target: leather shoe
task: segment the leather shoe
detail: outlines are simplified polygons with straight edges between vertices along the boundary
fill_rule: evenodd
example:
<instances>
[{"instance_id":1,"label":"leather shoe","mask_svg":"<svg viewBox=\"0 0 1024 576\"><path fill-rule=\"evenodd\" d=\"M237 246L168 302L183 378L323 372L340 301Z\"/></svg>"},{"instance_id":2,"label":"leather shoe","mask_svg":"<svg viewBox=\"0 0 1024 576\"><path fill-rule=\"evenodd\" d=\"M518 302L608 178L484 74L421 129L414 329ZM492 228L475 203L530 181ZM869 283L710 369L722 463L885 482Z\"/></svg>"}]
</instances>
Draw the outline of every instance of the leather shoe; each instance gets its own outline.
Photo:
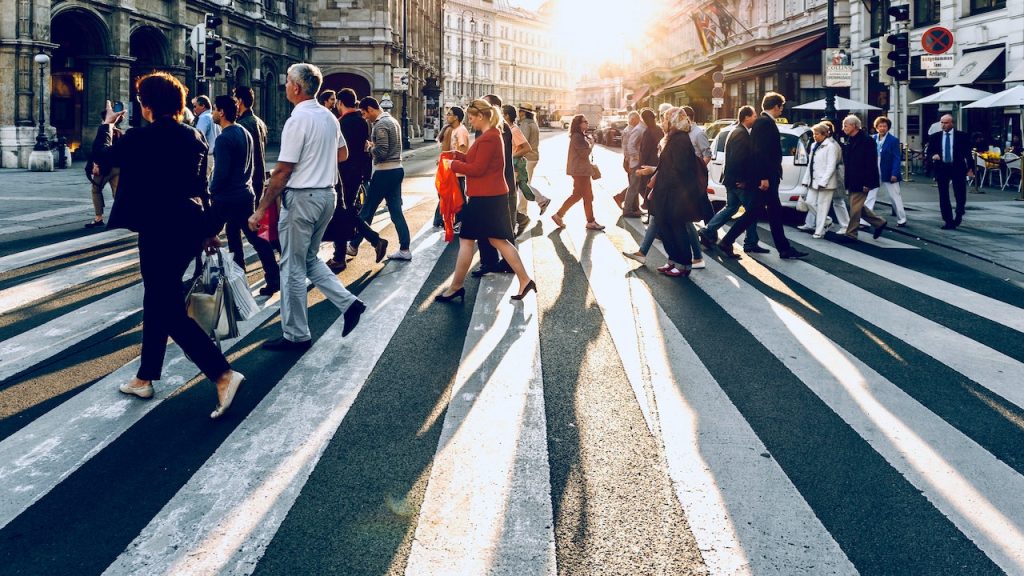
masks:
<instances>
[{"instance_id":1,"label":"leather shoe","mask_svg":"<svg viewBox=\"0 0 1024 576\"><path fill-rule=\"evenodd\" d=\"M102 220L97 221L95 220L83 226L85 227L83 228L92 229L90 228L103 227L106 223Z\"/></svg>"},{"instance_id":2,"label":"leather shoe","mask_svg":"<svg viewBox=\"0 0 1024 576\"><path fill-rule=\"evenodd\" d=\"M358 325L361 315L365 312L366 308L365 304L357 299L355 302L350 305L343 315L344 319L344 325L342 334L342 338L346 336Z\"/></svg>"},{"instance_id":3,"label":"leather shoe","mask_svg":"<svg viewBox=\"0 0 1024 576\"><path fill-rule=\"evenodd\" d=\"M745 253L753 253L766 254L771 253L771 250L762 247L758 245L759 246L753 246L749 248L745 247L743 249Z\"/></svg>"},{"instance_id":4,"label":"leather shoe","mask_svg":"<svg viewBox=\"0 0 1024 576\"><path fill-rule=\"evenodd\" d=\"M275 339L266 341L261 346L263 349L273 351L305 351L310 349L312 345L311 339L309 340L298 342L288 340L284 337L280 337Z\"/></svg>"},{"instance_id":5,"label":"leather shoe","mask_svg":"<svg viewBox=\"0 0 1024 576\"><path fill-rule=\"evenodd\" d=\"M742 257L735 253L731 244L725 244L724 241L720 241L715 245L729 258L735 259L739 259Z\"/></svg>"},{"instance_id":6,"label":"leather shoe","mask_svg":"<svg viewBox=\"0 0 1024 576\"><path fill-rule=\"evenodd\" d=\"M714 246L715 242L708 234L704 229L697 233L700 243L705 250L712 250Z\"/></svg>"},{"instance_id":7,"label":"leather shoe","mask_svg":"<svg viewBox=\"0 0 1024 576\"><path fill-rule=\"evenodd\" d=\"M808 253L797 250L793 248L791 248L783 252L780 252L779 256L783 259L797 259L802 258L808 256Z\"/></svg>"},{"instance_id":8,"label":"leather shoe","mask_svg":"<svg viewBox=\"0 0 1024 576\"><path fill-rule=\"evenodd\" d=\"M945 224L941 226L942 231L943 230L952 230L956 228L955 224L951 222L946 222Z\"/></svg>"},{"instance_id":9,"label":"leather shoe","mask_svg":"<svg viewBox=\"0 0 1024 576\"><path fill-rule=\"evenodd\" d=\"M263 286L259 291L259 295L269 297L278 292L280 287L268 286Z\"/></svg>"},{"instance_id":10,"label":"leather shoe","mask_svg":"<svg viewBox=\"0 0 1024 576\"><path fill-rule=\"evenodd\" d=\"M375 262L379 263L383 260L386 255L388 244L388 240L381 238L375 245Z\"/></svg>"},{"instance_id":11,"label":"leather shoe","mask_svg":"<svg viewBox=\"0 0 1024 576\"><path fill-rule=\"evenodd\" d=\"M506 260L501 260L492 271L495 272L505 274L510 274L514 273L514 271Z\"/></svg>"},{"instance_id":12,"label":"leather shoe","mask_svg":"<svg viewBox=\"0 0 1024 576\"><path fill-rule=\"evenodd\" d=\"M880 226L877 226L874 230L873 235L873 239L877 239L881 236L883 232L887 227L887 223L883 222Z\"/></svg>"},{"instance_id":13,"label":"leather shoe","mask_svg":"<svg viewBox=\"0 0 1024 576\"><path fill-rule=\"evenodd\" d=\"M475 278L480 278L495 271L491 267L483 265L480 265L477 269L471 272L471 276Z\"/></svg>"}]
</instances>

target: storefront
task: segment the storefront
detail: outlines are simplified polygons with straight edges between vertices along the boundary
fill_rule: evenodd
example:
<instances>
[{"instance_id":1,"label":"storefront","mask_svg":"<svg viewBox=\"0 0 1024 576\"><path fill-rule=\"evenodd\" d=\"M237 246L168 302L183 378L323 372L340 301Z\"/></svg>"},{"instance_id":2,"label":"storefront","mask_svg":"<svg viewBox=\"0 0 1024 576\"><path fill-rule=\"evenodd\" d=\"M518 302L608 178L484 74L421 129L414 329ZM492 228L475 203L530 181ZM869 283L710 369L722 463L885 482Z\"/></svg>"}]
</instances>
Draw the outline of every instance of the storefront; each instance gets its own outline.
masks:
<instances>
[{"instance_id":1,"label":"storefront","mask_svg":"<svg viewBox=\"0 0 1024 576\"><path fill-rule=\"evenodd\" d=\"M750 105L759 110L761 99L764 94L771 91L780 92L787 100L785 115L791 121L811 121L821 117L820 112L791 110L792 106L817 100L825 97L822 76L821 54L825 47L824 34L818 34L791 41L769 49L725 70L725 104L721 116L732 117L740 106Z\"/></svg>"}]
</instances>

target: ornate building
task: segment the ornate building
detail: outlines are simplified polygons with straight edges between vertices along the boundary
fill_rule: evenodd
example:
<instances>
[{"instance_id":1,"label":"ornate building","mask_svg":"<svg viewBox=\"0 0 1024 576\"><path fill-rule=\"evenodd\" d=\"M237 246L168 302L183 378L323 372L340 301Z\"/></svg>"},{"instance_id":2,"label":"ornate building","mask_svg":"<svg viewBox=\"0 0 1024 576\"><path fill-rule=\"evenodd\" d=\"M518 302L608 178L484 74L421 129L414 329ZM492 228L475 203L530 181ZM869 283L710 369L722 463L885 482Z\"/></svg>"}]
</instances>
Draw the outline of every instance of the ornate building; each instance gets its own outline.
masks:
<instances>
[{"instance_id":1,"label":"ornate building","mask_svg":"<svg viewBox=\"0 0 1024 576\"><path fill-rule=\"evenodd\" d=\"M129 110L129 124L138 125L141 120L135 103L134 78L157 69L175 74L196 94L194 51L188 45L192 29L210 12L223 18L221 30L232 75L202 87L202 93L219 94L238 84L252 85L257 94L256 111L266 120L275 139L288 113L282 78L288 65L308 58L312 42L310 23L303 2L235 0L231 2L139 0L109 1L73 0L0 0L0 121L0 167L26 167L38 126L39 69L32 59L41 52L51 56L50 64L43 69L42 95L49 136L65 137L78 158L87 155L105 100L124 102Z\"/></svg>"},{"instance_id":2,"label":"ornate building","mask_svg":"<svg viewBox=\"0 0 1024 576\"><path fill-rule=\"evenodd\" d=\"M565 56L554 49L554 40L550 25L549 7L546 3L537 13L508 5L508 1L500 0L496 15L496 77L495 87L499 94L517 105L524 102L531 103L536 107L540 121L546 121L553 111L574 108L573 96L569 88L568 64Z\"/></svg>"}]
</instances>

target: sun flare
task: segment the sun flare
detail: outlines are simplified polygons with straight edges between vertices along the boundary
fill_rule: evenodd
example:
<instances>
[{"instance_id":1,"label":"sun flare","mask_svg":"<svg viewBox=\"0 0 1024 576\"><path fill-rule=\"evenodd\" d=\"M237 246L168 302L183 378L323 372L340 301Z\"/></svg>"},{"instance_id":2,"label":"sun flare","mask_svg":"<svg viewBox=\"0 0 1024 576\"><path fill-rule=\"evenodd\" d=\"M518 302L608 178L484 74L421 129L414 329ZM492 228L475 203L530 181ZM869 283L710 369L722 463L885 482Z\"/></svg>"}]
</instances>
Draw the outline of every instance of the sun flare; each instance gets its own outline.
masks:
<instances>
[{"instance_id":1,"label":"sun flare","mask_svg":"<svg viewBox=\"0 0 1024 576\"><path fill-rule=\"evenodd\" d=\"M630 4L625 10L622 1L600 0L552 0L551 28L555 41L555 49L565 55L581 69L595 69L603 63L623 63L628 60L630 50L643 44L645 36L660 13L665 0L644 0Z\"/></svg>"}]
</instances>

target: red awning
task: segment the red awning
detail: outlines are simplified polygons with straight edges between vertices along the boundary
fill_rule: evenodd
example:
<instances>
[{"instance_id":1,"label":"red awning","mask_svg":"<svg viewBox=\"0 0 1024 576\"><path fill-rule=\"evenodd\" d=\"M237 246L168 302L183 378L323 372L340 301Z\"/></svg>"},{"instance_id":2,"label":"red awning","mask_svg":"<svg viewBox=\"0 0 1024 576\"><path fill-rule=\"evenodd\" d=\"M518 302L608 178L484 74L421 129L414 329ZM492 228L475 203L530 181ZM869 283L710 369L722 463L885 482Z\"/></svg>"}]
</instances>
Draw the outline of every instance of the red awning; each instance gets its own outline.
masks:
<instances>
[{"instance_id":1,"label":"red awning","mask_svg":"<svg viewBox=\"0 0 1024 576\"><path fill-rule=\"evenodd\" d=\"M647 95L650 89L649 86L635 91L633 94L633 97L631 101L634 106L638 105Z\"/></svg>"},{"instance_id":2,"label":"red awning","mask_svg":"<svg viewBox=\"0 0 1024 576\"><path fill-rule=\"evenodd\" d=\"M791 42L771 49L755 56L745 61L737 67L728 71L728 75L762 66L772 64L785 58L823 38L825 34L820 34L814 36Z\"/></svg>"},{"instance_id":3,"label":"red awning","mask_svg":"<svg viewBox=\"0 0 1024 576\"><path fill-rule=\"evenodd\" d=\"M667 91L684 86L698 79L714 69L716 65L712 65L696 69L682 75L663 87L653 93L652 96L655 96Z\"/></svg>"}]
</instances>

